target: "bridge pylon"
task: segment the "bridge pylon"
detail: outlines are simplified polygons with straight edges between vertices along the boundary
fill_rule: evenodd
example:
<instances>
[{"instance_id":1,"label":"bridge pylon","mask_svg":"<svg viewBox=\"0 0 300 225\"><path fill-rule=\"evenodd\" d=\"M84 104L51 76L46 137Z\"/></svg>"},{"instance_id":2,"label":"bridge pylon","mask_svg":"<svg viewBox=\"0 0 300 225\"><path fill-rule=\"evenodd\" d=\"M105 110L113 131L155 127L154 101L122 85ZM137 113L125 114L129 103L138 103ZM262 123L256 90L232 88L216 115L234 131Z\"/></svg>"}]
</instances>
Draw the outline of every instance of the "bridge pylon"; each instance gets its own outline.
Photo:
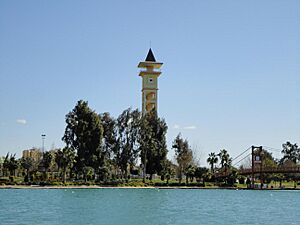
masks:
<instances>
[{"instance_id":1,"label":"bridge pylon","mask_svg":"<svg viewBox=\"0 0 300 225\"><path fill-rule=\"evenodd\" d=\"M255 167L255 163L260 164L260 173L261 189L263 185L262 174L262 153L263 147L261 146L251 146L252 152L251 150L252 160L252 164L251 168L252 172L252 187L254 190L255 179L254 175L255 173L254 174ZM255 150L258 149L259 149L259 154L255 154Z\"/></svg>"}]
</instances>

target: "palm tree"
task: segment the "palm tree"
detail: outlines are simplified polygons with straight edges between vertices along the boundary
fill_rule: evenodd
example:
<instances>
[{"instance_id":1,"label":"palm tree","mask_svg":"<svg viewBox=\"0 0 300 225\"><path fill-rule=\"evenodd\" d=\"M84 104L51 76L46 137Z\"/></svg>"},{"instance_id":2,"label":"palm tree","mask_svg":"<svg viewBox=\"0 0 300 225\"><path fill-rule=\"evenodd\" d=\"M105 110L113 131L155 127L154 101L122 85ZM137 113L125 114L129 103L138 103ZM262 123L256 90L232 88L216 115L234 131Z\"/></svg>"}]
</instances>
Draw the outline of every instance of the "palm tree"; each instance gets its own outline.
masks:
<instances>
[{"instance_id":1,"label":"palm tree","mask_svg":"<svg viewBox=\"0 0 300 225\"><path fill-rule=\"evenodd\" d=\"M63 181L65 184L66 179L66 175L67 169L72 167L75 160L75 154L73 150L67 147L66 147L62 149L64 150L58 150L55 155L55 160L58 166L58 168L62 168L63 170Z\"/></svg>"},{"instance_id":2,"label":"palm tree","mask_svg":"<svg viewBox=\"0 0 300 225\"><path fill-rule=\"evenodd\" d=\"M10 176L15 176L15 172L18 167L18 162L16 158L16 154L12 155L11 153L9 160L7 161L7 165L8 169L10 172ZM7 158L8 160L8 157Z\"/></svg>"},{"instance_id":3,"label":"palm tree","mask_svg":"<svg viewBox=\"0 0 300 225\"><path fill-rule=\"evenodd\" d=\"M221 167L225 169L225 173L227 172L227 168L231 165L232 159L231 159L229 154L228 154L227 150L223 149L222 149L218 155L220 159L220 161Z\"/></svg>"},{"instance_id":4,"label":"palm tree","mask_svg":"<svg viewBox=\"0 0 300 225\"><path fill-rule=\"evenodd\" d=\"M6 171L9 171L9 154L8 152L5 158L4 157L3 168L4 172L4 176L8 176L8 172Z\"/></svg>"},{"instance_id":5,"label":"palm tree","mask_svg":"<svg viewBox=\"0 0 300 225\"><path fill-rule=\"evenodd\" d=\"M209 157L207 159L207 164L208 162L211 167L211 172L214 173L214 163L215 165L218 161L218 158L216 154L213 152L212 151L209 155Z\"/></svg>"}]
</instances>

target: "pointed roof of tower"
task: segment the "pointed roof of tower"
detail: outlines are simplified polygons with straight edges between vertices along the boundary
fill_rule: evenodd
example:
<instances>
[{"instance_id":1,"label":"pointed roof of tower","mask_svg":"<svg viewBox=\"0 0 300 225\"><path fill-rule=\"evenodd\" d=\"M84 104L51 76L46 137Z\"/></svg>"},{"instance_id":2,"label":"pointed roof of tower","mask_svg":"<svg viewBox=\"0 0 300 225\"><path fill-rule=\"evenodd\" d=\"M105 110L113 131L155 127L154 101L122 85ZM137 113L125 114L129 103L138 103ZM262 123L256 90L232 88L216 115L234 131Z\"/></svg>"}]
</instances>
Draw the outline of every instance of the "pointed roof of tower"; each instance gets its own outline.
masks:
<instances>
[{"instance_id":1,"label":"pointed roof of tower","mask_svg":"<svg viewBox=\"0 0 300 225\"><path fill-rule=\"evenodd\" d=\"M138 68L146 68L151 67L155 69L158 69L164 64L160 62L156 62L156 60L153 53L151 47L149 50L146 58L145 61L141 62L138 64Z\"/></svg>"},{"instance_id":2,"label":"pointed roof of tower","mask_svg":"<svg viewBox=\"0 0 300 225\"><path fill-rule=\"evenodd\" d=\"M151 47L148 52L147 56L145 60L147 62L156 62L154 55L151 49Z\"/></svg>"}]
</instances>

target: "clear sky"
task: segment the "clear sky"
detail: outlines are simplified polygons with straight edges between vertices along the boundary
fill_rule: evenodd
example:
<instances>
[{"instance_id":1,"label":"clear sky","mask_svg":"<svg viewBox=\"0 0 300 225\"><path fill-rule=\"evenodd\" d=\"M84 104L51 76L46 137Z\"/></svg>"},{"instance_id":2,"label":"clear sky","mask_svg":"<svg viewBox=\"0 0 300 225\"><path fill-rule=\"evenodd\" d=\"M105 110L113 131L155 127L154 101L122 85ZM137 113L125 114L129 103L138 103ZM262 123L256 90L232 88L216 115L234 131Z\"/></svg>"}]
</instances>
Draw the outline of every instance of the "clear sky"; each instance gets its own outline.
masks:
<instances>
[{"instance_id":1,"label":"clear sky","mask_svg":"<svg viewBox=\"0 0 300 225\"><path fill-rule=\"evenodd\" d=\"M209 152L216 152L225 147L233 157L252 145L263 145L278 148L287 141L300 143L300 0L262 0L252 1L234 0L222 1L176 0L83 1L20 1L1 0L0 8L0 155L5 155L8 151L20 155L22 150L42 145L41 134L46 133L45 148L65 146L61 140L65 126L64 118L80 99L87 100L91 108L100 113L108 111L116 118L126 107L141 108L141 80L138 74L137 63L145 59L151 40L151 45L156 59L164 63L159 81L159 115L165 118L169 127L167 138L170 151L169 158L174 154L171 148L172 141L179 132L188 139L203 164Z\"/></svg>"}]
</instances>

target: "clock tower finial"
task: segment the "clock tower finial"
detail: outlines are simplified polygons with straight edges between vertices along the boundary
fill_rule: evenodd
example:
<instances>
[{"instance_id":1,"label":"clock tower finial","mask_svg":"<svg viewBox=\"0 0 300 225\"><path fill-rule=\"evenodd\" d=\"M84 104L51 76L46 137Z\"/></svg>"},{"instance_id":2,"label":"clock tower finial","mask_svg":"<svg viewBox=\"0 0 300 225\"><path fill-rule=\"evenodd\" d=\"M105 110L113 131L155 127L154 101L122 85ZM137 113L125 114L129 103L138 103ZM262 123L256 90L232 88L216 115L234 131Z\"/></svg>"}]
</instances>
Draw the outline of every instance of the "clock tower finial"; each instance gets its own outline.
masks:
<instances>
[{"instance_id":1,"label":"clock tower finial","mask_svg":"<svg viewBox=\"0 0 300 225\"><path fill-rule=\"evenodd\" d=\"M142 68L142 69L139 74L142 78L142 113L144 114L151 111L153 109L157 111L157 102L158 82L158 78L161 73L159 69L164 64L160 62L156 62L156 60L152 51L150 47L146 58L145 61L141 62L138 64L138 68Z\"/></svg>"}]
</instances>

